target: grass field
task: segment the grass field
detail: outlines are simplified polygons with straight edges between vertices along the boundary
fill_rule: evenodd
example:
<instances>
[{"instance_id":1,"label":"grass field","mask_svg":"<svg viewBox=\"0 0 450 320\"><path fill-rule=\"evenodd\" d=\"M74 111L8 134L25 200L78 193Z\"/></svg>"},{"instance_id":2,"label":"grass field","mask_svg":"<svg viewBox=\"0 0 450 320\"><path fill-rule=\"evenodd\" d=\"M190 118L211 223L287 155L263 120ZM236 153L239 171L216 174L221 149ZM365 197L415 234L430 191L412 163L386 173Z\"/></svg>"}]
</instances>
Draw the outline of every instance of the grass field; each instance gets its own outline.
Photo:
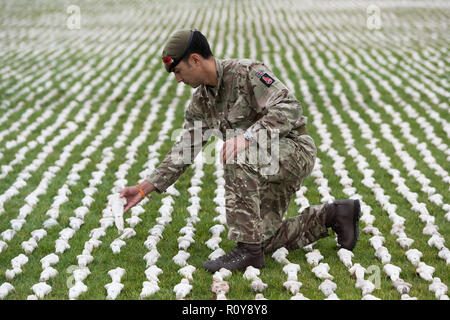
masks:
<instances>
[{"instance_id":1,"label":"grass field","mask_svg":"<svg viewBox=\"0 0 450 320\"><path fill-rule=\"evenodd\" d=\"M319 241L311 247L288 252L288 261L299 266L300 293L311 300L328 298L318 287L325 281L316 276L306 254L315 248L321 253L336 286L333 299L402 299L402 294L393 285L397 278L386 271L390 267L400 267L399 278L410 284L409 296L427 300L448 299L446 289L450 282L448 239L450 232L450 156L449 75L450 69L448 24L450 17L449 1L135 1L36 1L0 1L0 5L0 287L0 299L36 299L32 286L44 281L51 289L42 299L69 299L70 288L79 281L88 288L75 299L105 299L108 293L104 286L113 281L107 272L118 267L125 269L117 299L139 299L146 279L146 271L154 264L163 271L158 276L159 290L144 299L175 299L174 287L181 281L180 266L173 262L182 228L189 225L195 228L187 262L196 268L187 299L216 299L211 291L212 275L200 267L213 251L204 244L212 236L208 229L221 222L220 163L203 162L201 157L173 186L172 194L155 194L131 213L135 217L125 225L130 232L118 254L110 246L119 236L107 209L108 197L119 187L136 184L160 162L173 144L173 133L180 128L192 91L165 72L160 55L165 41L176 29L197 28L209 39L214 55L221 58L250 58L265 62L297 96L309 121L307 127L319 150L315 169L292 200L286 216L295 216L310 204L357 197L362 203L360 240L353 252L352 265L359 264L367 270L361 283L340 259L334 235ZM266 299L290 299L294 295L282 286L287 279L282 264L266 254L266 267L259 276L269 287L262 293ZM241 271L232 273L227 299L255 299L255 293ZM57 272L46 279L41 259L52 254L58 257L47 271ZM219 246L227 252L234 247L224 231ZM143 257L150 251L158 252L156 261L147 262ZM440 278L442 291L433 291L436 278ZM420 265L408 256L421 252ZM435 269L428 277L419 271L428 267ZM212 139L210 150L221 146ZM160 207L169 208L169 213L161 213ZM190 210L199 201L200 210ZM9 282L15 290L5 290ZM362 283L373 290L360 289ZM162 229L161 239L154 235Z\"/></svg>"}]
</instances>

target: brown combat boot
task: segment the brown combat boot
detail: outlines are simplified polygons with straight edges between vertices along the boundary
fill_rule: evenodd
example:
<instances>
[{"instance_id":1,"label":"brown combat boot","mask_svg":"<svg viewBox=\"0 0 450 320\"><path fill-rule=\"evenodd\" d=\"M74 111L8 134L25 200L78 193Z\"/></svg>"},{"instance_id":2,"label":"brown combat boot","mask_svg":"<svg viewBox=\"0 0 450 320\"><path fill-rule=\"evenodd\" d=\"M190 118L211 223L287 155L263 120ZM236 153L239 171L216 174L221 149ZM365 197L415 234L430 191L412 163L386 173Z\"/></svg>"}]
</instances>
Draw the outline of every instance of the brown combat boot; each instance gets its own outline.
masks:
<instances>
[{"instance_id":1,"label":"brown combat boot","mask_svg":"<svg viewBox=\"0 0 450 320\"><path fill-rule=\"evenodd\" d=\"M251 244L238 242L236 247L229 253L218 258L217 259L208 261L203 264L203 267L210 272L213 273L221 269L221 268L225 268L231 271L236 270L245 270L248 266L252 266L256 268L265 268L265 259L262 244Z\"/></svg>"},{"instance_id":2,"label":"brown combat boot","mask_svg":"<svg viewBox=\"0 0 450 320\"><path fill-rule=\"evenodd\" d=\"M359 233L359 227L358 223L360 214L360 205L359 200L348 199L350 200L337 200L326 206L326 220L325 224L327 228L331 227L333 231L337 234L339 246L348 250L353 250L358 239Z\"/></svg>"}]
</instances>

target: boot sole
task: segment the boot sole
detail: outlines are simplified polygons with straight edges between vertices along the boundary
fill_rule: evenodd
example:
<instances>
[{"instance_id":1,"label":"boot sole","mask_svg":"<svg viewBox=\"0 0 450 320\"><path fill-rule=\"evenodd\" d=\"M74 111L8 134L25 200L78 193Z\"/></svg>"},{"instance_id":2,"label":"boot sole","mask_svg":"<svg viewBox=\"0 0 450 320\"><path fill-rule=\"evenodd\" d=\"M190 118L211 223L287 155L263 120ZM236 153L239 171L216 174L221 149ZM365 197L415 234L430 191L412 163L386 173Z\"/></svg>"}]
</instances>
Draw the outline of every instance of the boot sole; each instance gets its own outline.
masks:
<instances>
[{"instance_id":1,"label":"boot sole","mask_svg":"<svg viewBox=\"0 0 450 320\"><path fill-rule=\"evenodd\" d=\"M360 209L360 203L358 199L354 200L354 211L353 220L355 228L354 231L355 237L351 247L350 251L352 251L356 244L359 237L359 227Z\"/></svg>"}]
</instances>

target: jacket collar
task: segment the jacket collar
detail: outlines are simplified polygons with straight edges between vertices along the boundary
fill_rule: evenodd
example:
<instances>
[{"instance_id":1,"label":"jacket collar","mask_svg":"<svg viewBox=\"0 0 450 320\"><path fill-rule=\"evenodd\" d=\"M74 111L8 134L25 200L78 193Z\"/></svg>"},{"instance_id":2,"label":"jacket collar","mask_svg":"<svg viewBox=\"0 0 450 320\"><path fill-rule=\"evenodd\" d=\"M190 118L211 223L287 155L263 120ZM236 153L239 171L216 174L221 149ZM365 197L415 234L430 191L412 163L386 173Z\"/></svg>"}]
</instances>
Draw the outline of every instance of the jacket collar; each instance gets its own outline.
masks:
<instances>
[{"instance_id":1,"label":"jacket collar","mask_svg":"<svg viewBox=\"0 0 450 320\"><path fill-rule=\"evenodd\" d=\"M223 69L222 60L217 58L215 58L216 69L217 79L217 85L218 86L214 87L205 86L207 90L209 90L213 93L214 97L217 97L217 95L220 89L222 83L223 73Z\"/></svg>"}]
</instances>

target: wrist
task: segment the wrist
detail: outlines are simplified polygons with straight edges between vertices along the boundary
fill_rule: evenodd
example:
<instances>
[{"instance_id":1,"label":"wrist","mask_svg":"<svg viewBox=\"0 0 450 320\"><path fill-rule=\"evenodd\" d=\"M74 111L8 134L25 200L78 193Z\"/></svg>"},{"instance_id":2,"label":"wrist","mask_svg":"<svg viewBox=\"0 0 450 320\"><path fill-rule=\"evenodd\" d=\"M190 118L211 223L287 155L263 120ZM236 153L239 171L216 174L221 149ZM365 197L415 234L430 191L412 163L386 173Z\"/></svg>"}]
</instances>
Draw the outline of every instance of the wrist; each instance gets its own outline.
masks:
<instances>
[{"instance_id":1,"label":"wrist","mask_svg":"<svg viewBox=\"0 0 450 320\"><path fill-rule=\"evenodd\" d=\"M139 184L141 188L145 194L146 195L150 194L155 188L150 182L145 180Z\"/></svg>"}]
</instances>

